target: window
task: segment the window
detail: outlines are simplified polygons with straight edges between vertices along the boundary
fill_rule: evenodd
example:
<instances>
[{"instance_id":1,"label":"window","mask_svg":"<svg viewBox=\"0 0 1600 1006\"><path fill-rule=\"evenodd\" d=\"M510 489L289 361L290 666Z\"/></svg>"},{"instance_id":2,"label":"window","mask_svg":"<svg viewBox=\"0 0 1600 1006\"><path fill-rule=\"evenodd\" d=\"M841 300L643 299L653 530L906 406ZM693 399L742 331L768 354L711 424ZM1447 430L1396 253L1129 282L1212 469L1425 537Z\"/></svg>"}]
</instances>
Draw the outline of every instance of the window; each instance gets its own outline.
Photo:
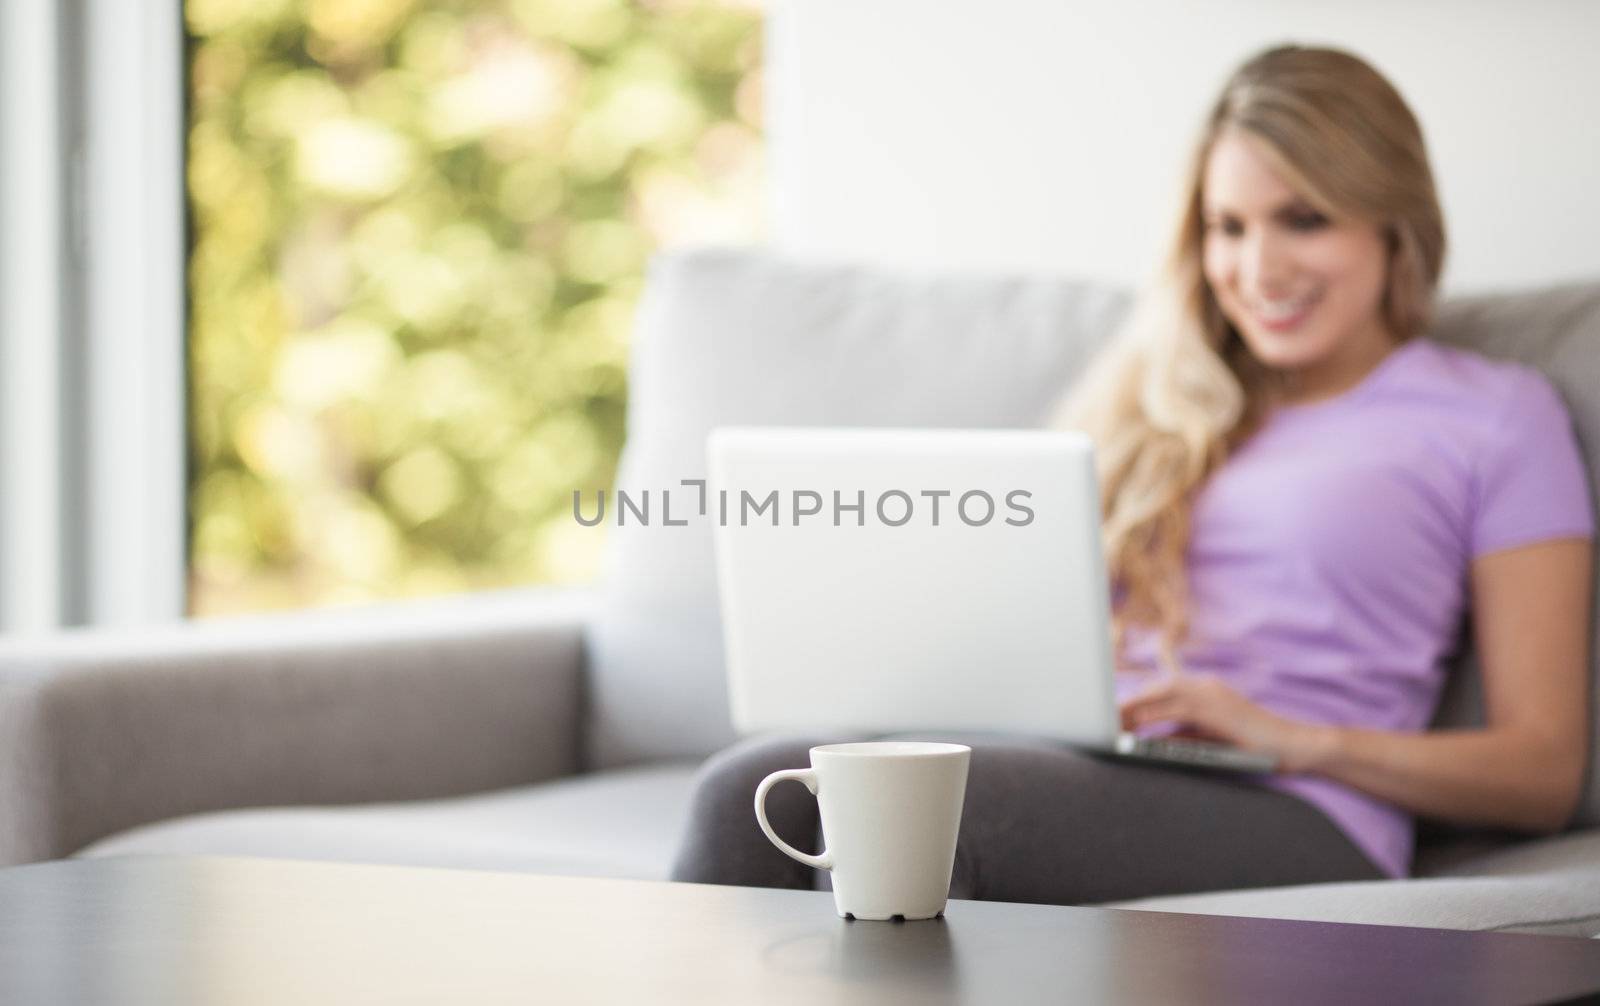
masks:
<instances>
[{"instance_id":1,"label":"window","mask_svg":"<svg viewBox=\"0 0 1600 1006\"><path fill-rule=\"evenodd\" d=\"M598 572L597 538L571 520L571 491L609 485L624 432L626 340L649 254L679 243L760 238L760 11L751 5L705 2L620 3L609 0L187 0L188 88L190 534L189 611L201 615L543 582L588 581Z\"/></svg>"}]
</instances>

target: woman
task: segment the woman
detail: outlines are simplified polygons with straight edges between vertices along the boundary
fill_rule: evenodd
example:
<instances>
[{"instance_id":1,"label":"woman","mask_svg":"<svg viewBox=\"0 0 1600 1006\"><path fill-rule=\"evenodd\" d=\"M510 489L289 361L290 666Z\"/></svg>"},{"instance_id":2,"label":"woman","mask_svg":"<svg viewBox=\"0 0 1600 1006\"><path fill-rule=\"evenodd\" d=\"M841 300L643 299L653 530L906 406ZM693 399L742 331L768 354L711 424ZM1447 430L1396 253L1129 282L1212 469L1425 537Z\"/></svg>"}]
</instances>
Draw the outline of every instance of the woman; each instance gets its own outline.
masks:
<instances>
[{"instance_id":1,"label":"woman","mask_svg":"<svg viewBox=\"0 0 1600 1006\"><path fill-rule=\"evenodd\" d=\"M1226 83L1198 142L1181 219L1163 278L1067 402L1064 419L1095 437L1103 492L1104 535L1113 583L1123 726L1209 738L1279 755L1281 772L1269 777L1233 777L1106 761L1056 747L992 737L975 742L951 896L1032 902L1079 903L1214 889L1402 876L1410 869L1413 814L1538 833L1559 829L1576 807L1587 759L1587 627L1593 525L1581 461L1561 399L1537 372L1424 340L1446 239L1419 125L1392 85L1358 58L1334 50L1282 47L1252 58ZM751 740L713 757L702 770L676 880L811 887L808 872L770 847L751 819L751 793L767 771L804 764L813 737ZM1484 686L1486 725L1479 729L1428 732L1448 656L1469 607ZM816 833L815 803L798 787L778 787L769 798L769 816L790 841Z\"/></svg>"}]
</instances>

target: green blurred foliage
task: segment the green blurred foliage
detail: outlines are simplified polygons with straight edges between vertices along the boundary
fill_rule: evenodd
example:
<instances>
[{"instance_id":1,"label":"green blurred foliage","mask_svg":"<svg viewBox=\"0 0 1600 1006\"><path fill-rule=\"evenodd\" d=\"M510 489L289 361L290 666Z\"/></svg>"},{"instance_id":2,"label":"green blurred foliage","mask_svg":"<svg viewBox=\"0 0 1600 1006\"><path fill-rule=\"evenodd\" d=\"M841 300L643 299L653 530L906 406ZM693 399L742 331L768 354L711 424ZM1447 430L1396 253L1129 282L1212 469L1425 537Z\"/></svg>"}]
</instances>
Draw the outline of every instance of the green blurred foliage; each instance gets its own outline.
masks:
<instances>
[{"instance_id":1,"label":"green blurred foliage","mask_svg":"<svg viewBox=\"0 0 1600 1006\"><path fill-rule=\"evenodd\" d=\"M586 581L597 575L604 528L584 528L571 518L571 492L610 486L623 435L627 339L648 255L669 243L759 240L761 32L757 6L696 0L187 0L185 12L191 38L188 190L191 208L191 612L199 614L338 603L521 583Z\"/></svg>"}]
</instances>

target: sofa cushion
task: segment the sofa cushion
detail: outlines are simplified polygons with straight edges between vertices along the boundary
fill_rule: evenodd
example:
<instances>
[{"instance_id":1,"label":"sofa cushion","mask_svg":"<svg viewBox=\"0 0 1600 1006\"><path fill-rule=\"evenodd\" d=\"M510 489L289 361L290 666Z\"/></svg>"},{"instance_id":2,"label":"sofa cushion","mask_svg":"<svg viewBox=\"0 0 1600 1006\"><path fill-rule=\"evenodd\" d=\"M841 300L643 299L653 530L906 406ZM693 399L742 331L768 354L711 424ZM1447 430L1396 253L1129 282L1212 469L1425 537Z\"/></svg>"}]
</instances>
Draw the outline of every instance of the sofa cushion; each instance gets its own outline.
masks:
<instances>
[{"instance_id":1,"label":"sofa cushion","mask_svg":"<svg viewBox=\"0 0 1600 1006\"><path fill-rule=\"evenodd\" d=\"M861 265L812 263L762 249L702 248L665 253L653 260L634 335L627 442L618 487L657 496L656 525L612 527L606 593L588 634L591 674L585 738L591 763L605 766L655 758L705 755L731 742L710 529L704 520L670 528L659 524L659 492L674 488L674 515L683 516L695 494L680 482L705 477L705 436L720 424L999 427L1037 426L1126 312L1125 291L1047 276L911 273ZM1568 401L1593 480L1600 474L1600 345L1600 283L1519 293L1453 299L1442 305L1432 338L1532 365L1549 376ZM1435 721L1441 726L1481 723L1481 690L1469 646L1463 648ZM1600 774L1592 772L1578 822L1600 825Z\"/></svg>"},{"instance_id":2,"label":"sofa cushion","mask_svg":"<svg viewBox=\"0 0 1600 1006\"><path fill-rule=\"evenodd\" d=\"M1438 870L1436 876L1470 877L1483 876L1507 877L1541 875L1562 872L1600 872L1600 828L1590 828L1535 840L1526 840L1458 860ZM1600 901L1594 907L1600 912Z\"/></svg>"},{"instance_id":3,"label":"sofa cushion","mask_svg":"<svg viewBox=\"0 0 1600 1006\"><path fill-rule=\"evenodd\" d=\"M1141 910L1467 930L1489 930L1592 938L1600 935L1600 870L1524 877L1439 878L1313 885L1145 899L1101 906Z\"/></svg>"},{"instance_id":4,"label":"sofa cushion","mask_svg":"<svg viewBox=\"0 0 1600 1006\"><path fill-rule=\"evenodd\" d=\"M589 639L589 715L585 733L592 765L608 766L655 758L710 754L736 739L729 721L709 522L669 527L659 524L660 491L671 489L674 519L682 518L696 494L680 482L706 478L705 439L712 427L723 424L957 427L1027 427L1042 424L1066 383L1121 318L1126 302L1120 291L1049 277L902 274L875 268L801 262L763 251L708 248L662 254L651 265L633 336L627 442L617 479L619 488L655 496L657 524L617 526L609 510L608 594L596 614Z\"/></svg>"},{"instance_id":5,"label":"sofa cushion","mask_svg":"<svg viewBox=\"0 0 1600 1006\"><path fill-rule=\"evenodd\" d=\"M78 854L89 857L154 854L232 855L666 880L674 851L685 826L695 764L667 763L568 778L543 784L450 799L331 807L290 807L228 811L189 816L128 830L95 843Z\"/></svg>"},{"instance_id":6,"label":"sofa cushion","mask_svg":"<svg viewBox=\"0 0 1600 1006\"><path fill-rule=\"evenodd\" d=\"M1322 884L1148 898L1110 903L1103 907L1173 912L1474 930L1490 930L1587 937L1600 937L1600 830L1529 844L1488 857L1457 876L1405 880Z\"/></svg>"}]
</instances>

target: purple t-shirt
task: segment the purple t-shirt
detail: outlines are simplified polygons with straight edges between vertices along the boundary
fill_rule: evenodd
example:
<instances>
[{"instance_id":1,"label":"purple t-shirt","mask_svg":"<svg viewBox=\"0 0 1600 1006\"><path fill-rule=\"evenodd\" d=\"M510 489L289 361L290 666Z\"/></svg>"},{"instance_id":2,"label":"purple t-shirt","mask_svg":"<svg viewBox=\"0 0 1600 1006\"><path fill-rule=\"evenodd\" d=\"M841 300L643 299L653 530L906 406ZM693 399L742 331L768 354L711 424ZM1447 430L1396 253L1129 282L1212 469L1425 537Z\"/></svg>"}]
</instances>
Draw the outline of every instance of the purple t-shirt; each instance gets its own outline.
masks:
<instances>
[{"instance_id":1,"label":"purple t-shirt","mask_svg":"<svg viewBox=\"0 0 1600 1006\"><path fill-rule=\"evenodd\" d=\"M1459 635L1468 601L1468 565L1478 556L1543 540L1591 535L1594 528L1585 473L1564 404L1546 379L1535 370L1415 338L1394 350L1357 386L1331 399L1281 409L1204 484L1195 501L1186 565L1190 584L1190 635L1177 654L1186 671L1215 674L1265 708L1298 720L1398 731L1424 731L1433 716L1445 673L1444 663ZM1394 877L1408 874L1413 850L1412 819L1405 811L1340 783L1308 774L1258 777L1262 783L1297 795L1321 809L1381 868ZM1129 627L1121 667L1158 668L1155 632ZM1149 684L1148 674L1118 673L1119 699Z\"/></svg>"}]
</instances>

